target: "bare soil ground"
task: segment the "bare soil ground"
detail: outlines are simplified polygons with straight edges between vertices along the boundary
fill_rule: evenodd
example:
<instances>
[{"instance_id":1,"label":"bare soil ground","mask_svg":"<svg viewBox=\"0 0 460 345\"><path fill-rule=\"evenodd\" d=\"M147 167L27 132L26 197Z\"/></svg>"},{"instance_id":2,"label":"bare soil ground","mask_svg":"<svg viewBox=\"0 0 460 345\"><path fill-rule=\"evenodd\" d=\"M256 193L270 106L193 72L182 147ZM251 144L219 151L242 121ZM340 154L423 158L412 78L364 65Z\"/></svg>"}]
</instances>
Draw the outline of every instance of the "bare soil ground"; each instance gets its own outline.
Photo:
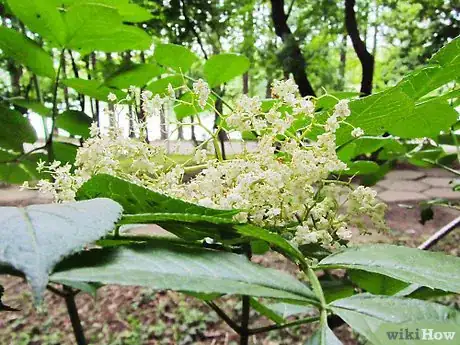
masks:
<instances>
[{"instance_id":1,"label":"bare soil ground","mask_svg":"<svg viewBox=\"0 0 460 345\"><path fill-rule=\"evenodd\" d=\"M237 344L238 338L232 330L223 323L211 309L196 299L173 292L155 292L147 288L108 286L99 289L96 298L80 293L76 300L89 343L96 345L137 345L176 344L180 345L193 344L201 345L208 344L216 345ZM8 276L1 276L0 282L6 289L4 303L21 310L17 312L0 312L0 345L69 345L75 343L70 323L63 300L50 292L46 292L44 302L39 309L34 308L28 286L19 278ZM359 241L372 242L385 242L416 247L438 229L459 215L460 212L445 208L436 208L434 218L423 226L419 222L419 208L415 202L403 205L390 204L387 216L387 221L392 230L388 233L364 237ZM268 333L251 338L252 344L271 345L280 344L303 344L312 332L311 327L304 326L285 330ZM453 255L459 255L460 232L456 230L433 249L445 251ZM275 253L268 256L255 258L258 262L296 274L295 269ZM334 331L346 345L361 344L359 338L345 325ZM228 297L218 303L237 320L241 308L237 297ZM254 325L262 325L270 323L254 314L250 317ZM458 304L458 299L442 299L441 303Z\"/></svg>"}]
</instances>

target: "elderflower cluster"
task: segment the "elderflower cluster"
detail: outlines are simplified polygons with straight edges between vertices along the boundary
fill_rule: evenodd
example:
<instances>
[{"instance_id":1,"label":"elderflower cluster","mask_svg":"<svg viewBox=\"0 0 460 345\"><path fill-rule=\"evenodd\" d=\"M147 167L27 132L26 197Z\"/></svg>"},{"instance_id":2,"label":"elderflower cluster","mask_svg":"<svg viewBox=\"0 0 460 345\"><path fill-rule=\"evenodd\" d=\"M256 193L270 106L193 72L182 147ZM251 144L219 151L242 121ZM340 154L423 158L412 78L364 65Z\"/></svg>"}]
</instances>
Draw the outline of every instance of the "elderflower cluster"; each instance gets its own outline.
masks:
<instances>
[{"instance_id":1,"label":"elderflower cluster","mask_svg":"<svg viewBox=\"0 0 460 345\"><path fill-rule=\"evenodd\" d=\"M244 95L238 100L232 113L224 118L227 124L241 131L254 131L259 135L257 150L243 153L229 160L208 159L208 152L200 147L196 149L192 159L202 169L196 176L184 179L184 167L179 164L169 164L167 156L162 147L153 146L138 138L125 138L116 126L103 136L95 125L91 129L91 136L78 151L74 167L57 162L40 166L52 175L54 181L40 181L39 188L54 193L56 200L62 202L73 200L79 187L92 176L101 173L110 174L151 189L204 206L219 209L237 209L241 211L234 218L241 223L247 222L278 231L298 245L316 243L328 246L350 240L353 227L365 232L369 229L385 229L384 217L385 205L377 200L375 190L360 186L355 188L348 182L335 179L336 173L347 169L347 165L338 158L335 132L350 114L347 101L342 100L337 103L330 116L323 123L315 117L313 100L298 96L297 85L290 79L285 81L274 81L272 94L276 99L269 110L263 112L260 98ZM143 92L139 95L145 105L144 111L153 116L169 98ZM202 79L193 83L193 91L198 98L201 107L205 106L210 93L209 87ZM292 129L294 122L297 118L308 119L306 127ZM309 135L313 128L320 128L321 133L313 138ZM363 135L361 128L355 128L353 136Z\"/></svg>"}]
</instances>

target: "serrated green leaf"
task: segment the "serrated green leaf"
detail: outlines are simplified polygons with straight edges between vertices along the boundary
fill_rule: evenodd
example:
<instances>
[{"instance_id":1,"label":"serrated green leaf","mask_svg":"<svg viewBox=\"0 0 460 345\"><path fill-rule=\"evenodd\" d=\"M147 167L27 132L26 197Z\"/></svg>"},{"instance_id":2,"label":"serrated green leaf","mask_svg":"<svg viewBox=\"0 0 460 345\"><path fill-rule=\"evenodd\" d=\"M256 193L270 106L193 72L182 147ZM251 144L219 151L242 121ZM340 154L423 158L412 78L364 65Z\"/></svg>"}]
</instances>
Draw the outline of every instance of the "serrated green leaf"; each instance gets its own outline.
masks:
<instances>
[{"instance_id":1,"label":"serrated green leaf","mask_svg":"<svg viewBox=\"0 0 460 345\"><path fill-rule=\"evenodd\" d=\"M244 56L235 54L226 53L213 56L207 60L204 66L204 74L210 86L214 87L224 83L228 82L236 77L245 73L249 68L250 64L249 59Z\"/></svg>"},{"instance_id":2,"label":"serrated green leaf","mask_svg":"<svg viewBox=\"0 0 460 345\"><path fill-rule=\"evenodd\" d=\"M280 298L287 298L303 301L317 301L309 288L289 275L283 272L263 267L250 262L245 256L226 252L220 252L202 248L192 245L164 239L150 242L149 244L124 247L97 249L82 253L62 263L50 279L103 283L108 284L145 286L157 290L170 290L203 293L240 294L249 294L254 296Z\"/></svg>"},{"instance_id":3,"label":"serrated green leaf","mask_svg":"<svg viewBox=\"0 0 460 345\"><path fill-rule=\"evenodd\" d=\"M435 137L442 131L448 130L457 120L458 114L456 110L445 102L434 100L417 105L412 113L409 113L395 120L388 128L389 132L395 135L405 138Z\"/></svg>"},{"instance_id":4,"label":"serrated green leaf","mask_svg":"<svg viewBox=\"0 0 460 345\"><path fill-rule=\"evenodd\" d=\"M155 48L154 56L156 61L162 66L169 67L180 73L184 73L188 71L194 62L198 60L198 58L192 51L185 47L179 45L173 44L158 44Z\"/></svg>"},{"instance_id":5,"label":"serrated green leaf","mask_svg":"<svg viewBox=\"0 0 460 345\"><path fill-rule=\"evenodd\" d=\"M368 294L362 294L335 301L331 305L332 311L339 316L355 330L374 344L382 344L381 340L376 335L378 329L385 323L392 323L396 325L404 323L430 321L433 322L448 322L450 321L458 323L460 320L460 314L452 308L433 303L413 299L384 296L375 296Z\"/></svg>"},{"instance_id":6,"label":"serrated green leaf","mask_svg":"<svg viewBox=\"0 0 460 345\"><path fill-rule=\"evenodd\" d=\"M11 149L19 152L23 152L23 143L34 143L37 139L37 137L34 129L26 117L25 117L19 112L2 105L0 105L0 147L6 149Z\"/></svg>"},{"instance_id":7,"label":"serrated green leaf","mask_svg":"<svg viewBox=\"0 0 460 345\"><path fill-rule=\"evenodd\" d=\"M77 198L80 200L90 199L98 197L105 197L113 199L122 205L126 214L159 213L179 213L221 217L225 217L230 219L239 211L227 210L219 210L204 207L167 196L116 177L104 174L100 174L93 177L82 185L77 194Z\"/></svg>"},{"instance_id":8,"label":"serrated green leaf","mask_svg":"<svg viewBox=\"0 0 460 345\"><path fill-rule=\"evenodd\" d=\"M73 110L67 110L57 116L56 121L56 125L57 127L65 130L71 134L80 136L87 139L90 135L89 127L91 126L92 120L88 115L81 111Z\"/></svg>"},{"instance_id":9,"label":"serrated green leaf","mask_svg":"<svg viewBox=\"0 0 460 345\"><path fill-rule=\"evenodd\" d=\"M354 126L362 128L366 135L374 136L384 134L395 121L408 116L408 114L412 114L415 107L414 101L402 91L398 89L392 88L391 89L365 97L350 101L349 106L352 114L346 120ZM352 129L348 126L341 126L337 131L337 144L340 145L347 142L352 139L351 132Z\"/></svg>"},{"instance_id":10,"label":"serrated green leaf","mask_svg":"<svg viewBox=\"0 0 460 345\"><path fill-rule=\"evenodd\" d=\"M319 263L318 267L325 268L342 268L362 270L382 274L409 283L415 283L420 285L458 293L460 292L460 258L436 252L429 252L418 249L385 244L377 245L366 245L348 248L328 256ZM438 267L443 267L442 271Z\"/></svg>"},{"instance_id":11,"label":"serrated green leaf","mask_svg":"<svg viewBox=\"0 0 460 345\"><path fill-rule=\"evenodd\" d=\"M22 64L38 75L45 76L49 78L54 78L55 74L52 57L47 53L35 42L12 29L0 27L0 48L3 54L14 59L17 63Z\"/></svg>"},{"instance_id":12,"label":"serrated green leaf","mask_svg":"<svg viewBox=\"0 0 460 345\"><path fill-rule=\"evenodd\" d=\"M113 229L115 223L121 215L122 209L120 205L110 199L97 199L95 200L62 204L34 205L23 208L13 207L0 207L0 219L2 226L0 230L0 261L7 264L24 273L33 289L36 300L40 299L48 281L48 274L63 257L81 249L86 244L92 242L103 236L109 231Z\"/></svg>"},{"instance_id":13,"label":"serrated green leaf","mask_svg":"<svg viewBox=\"0 0 460 345\"><path fill-rule=\"evenodd\" d=\"M123 68L107 78L104 84L110 87L121 89L127 88L132 85L142 87L146 85L150 81L154 78L162 74L164 70L156 64L135 64L127 68Z\"/></svg>"}]
</instances>

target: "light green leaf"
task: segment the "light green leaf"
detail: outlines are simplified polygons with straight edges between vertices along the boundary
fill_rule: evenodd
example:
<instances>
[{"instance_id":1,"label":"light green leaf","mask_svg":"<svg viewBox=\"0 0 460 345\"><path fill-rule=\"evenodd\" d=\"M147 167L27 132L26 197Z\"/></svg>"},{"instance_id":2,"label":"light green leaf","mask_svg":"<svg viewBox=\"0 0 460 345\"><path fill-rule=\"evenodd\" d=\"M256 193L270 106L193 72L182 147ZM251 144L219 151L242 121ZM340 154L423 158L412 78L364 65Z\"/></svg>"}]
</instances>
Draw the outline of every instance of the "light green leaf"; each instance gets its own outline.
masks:
<instances>
[{"instance_id":1,"label":"light green leaf","mask_svg":"<svg viewBox=\"0 0 460 345\"><path fill-rule=\"evenodd\" d=\"M163 69L156 64L135 64L127 68L123 68L116 72L105 81L105 85L116 88L121 89L127 88L132 85L140 87L144 86L155 77L159 76L163 73Z\"/></svg>"},{"instance_id":2,"label":"light green leaf","mask_svg":"<svg viewBox=\"0 0 460 345\"><path fill-rule=\"evenodd\" d=\"M114 8L99 4L83 4L72 5L65 14L66 30L67 30L66 41L66 47L76 50L84 54L92 51L117 52L132 49L144 50L149 48L152 42L151 37L141 29L135 27L122 24L122 18L116 9Z\"/></svg>"},{"instance_id":3,"label":"light green leaf","mask_svg":"<svg viewBox=\"0 0 460 345\"><path fill-rule=\"evenodd\" d=\"M287 298L304 301L316 301L315 297L308 287L291 276L283 272L263 267L250 262L245 256L231 253L209 250L192 245L164 239L150 242L144 245L133 245L125 247L97 249L80 254L65 262L57 268L57 272L52 275L51 279L102 283L109 284L145 286L157 290L166 290L185 291L201 293L242 294L249 294L255 296L281 298Z\"/></svg>"},{"instance_id":4,"label":"light green leaf","mask_svg":"<svg viewBox=\"0 0 460 345\"><path fill-rule=\"evenodd\" d=\"M168 94L168 85L170 84L175 88L179 87L179 86L183 85L184 81L182 76L180 75L170 75L157 80L150 83L146 88L146 89L150 91L154 94L159 94L161 95Z\"/></svg>"},{"instance_id":5,"label":"light green leaf","mask_svg":"<svg viewBox=\"0 0 460 345\"><path fill-rule=\"evenodd\" d=\"M35 32L47 40L54 46L58 46L62 47L65 43L66 39L66 27L63 18L57 9L57 5L56 1L30 0L8 0L8 4L13 12L30 30Z\"/></svg>"},{"instance_id":6,"label":"light green leaf","mask_svg":"<svg viewBox=\"0 0 460 345\"><path fill-rule=\"evenodd\" d=\"M460 258L436 252L429 252L418 249L385 244L379 244L377 245L366 245L348 248L328 256L319 263L318 267L323 268L340 268L355 269L382 274L405 282L414 283L433 288L437 288L445 291L460 292ZM439 267L443 267L442 271Z\"/></svg>"},{"instance_id":7,"label":"light green leaf","mask_svg":"<svg viewBox=\"0 0 460 345\"><path fill-rule=\"evenodd\" d=\"M452 124L456 122L458 117L458 114L456 110L445 102L440 102L435 100L422 103L417 105L412 113L406 114L393 122L388 128L389 132L400 137L407 138L436 137L441 131L448 130Z\"/></svg>"},{"instance_id":8,"label":"light green leaf","mask_svg":"<svg viewBox=\"0 0 460 345\"><path fill-rule=\"evenodd\" d=\"M104 5L116 9L122 18L124 22L137 23L147 21L153 18L152 14L146 9L138 5L129 2L129 0L60 0L59 3L68 7L77 4L95 4Z\"/></svg>"},{"instance_id":9,"label":"light green leaf","mask_svg":"<svg viewBox=\"0 0 460 345\"><path fill-rule=\"evenodd\" d=\"M56 121L56 125L57 127L65 130L71 134L80 136L84 138L88 138L90 136L90 132L89 128L92 122L92 118L91 118L83 112L75 110L67 110L57 116Z\"/></svg>"},{"instance_id":10,"label":"light green leaf","mask_svg":"<svg viewBox=\"0 0 460 345\"><path fill-rule=\"evenodd\" d=\"M160 44L155 47L154 57L156 61L162 66L169 67L180 73L184 73L188 71L194 62L198 60L198 58L192 51L185 47L179 45L173 44Z\"/></svg>"},{"instance_id":11,"label":"light green leaf","mask_svg":"<svg viewBox=\"0 0 460 345\"><path fill-rule=\"evenodd\" d=\"M55 74L52 57L47 53L35 42L12 29L0 27L0 48L3 54L12 58L16 62L25 66L38 75L54 78Z\"/></svg>"},{"instance_id":12,"label":"light green leaf","mask_svg":"<svg viewBox=\"0 0 460 345\"><path fill-rule=\"evenodd\" d=\"M386 323L392 323L396 324L427 321L436 322L460 322L460 314L453 309L437 304L413 299L384 296L375 296L368 294L363 294L335 301L331 305L332 311L339 316L355 330L365 337L371 342L377 344L383 344L377 337L376 334L379 327Z\"/></svg>"},{"instance_id":13,"label":"light green leaf","mask_svg":"<svg viewBox=\"0 0 460 345\"><path fill-rule=\"evenodd\" d=\"M24 117L20 112L8 108L0 104L0 147L6 149L11 149L19 152L23 152L23 143L34 143L37 139L37 137L34 129L26 117Z\"/></svg>"},{"instance_id":14,"label":"light green leaf","mask_svg":"<svg viewBox=\"0 0 460 345\"><path fill-rule=\"evenodd\" d=\"M413 112L415 106L414 101L401 90L392 88L388 90L365 97L350 101L349 106L352 114L347 118L347 122L351 123L353 126L362 128L366 135L380 135L386 132L395 121L405 117ZM352 139L350 126L341 126L337 131L337 144L340 145Z\"/></svg>"},{"instance_id":15,"label":"light green leaf","mask_svg":"<svg viewBox=\"0 0 460 345\"><path fill-rule=\"evenodd\" d=\"M0 239L0 261L7 264L24 273L33 289L36 300L40 298L48 282L48 275L55 265L65 256L80 250L84 245L96 240L112 230L122 211L122 207L110 199L97 199L95 200L62 204L34 205L23 208L13 207L0 207Z\"/></svg>"},{"instance_id":16,"label":"light green leaf","mask_svg":"<svg viewBox=\"0 0 460 345\"><path fill-rule=\"evenodd\" d=\"M249 59L244 56L235 54L226 53L212 56L211 58L207 60L204 66L204 74L210 86L214 87L227 82L231 80L240 75L244 74L249 68L250 64Z\"/></svg>"},{"instance_id":17,"label":"light green leaf","mask_svg":"<svg viewBox=\"0 0 460 345\"><path fill-rule=\"evenodd\" d=\"M349 169L341 171L342 174L347 175L364 175L375 174L379 169L379 165L376 163L372 161L367 161L359 160L347 164Z\"/></svg>"}]
</instances>

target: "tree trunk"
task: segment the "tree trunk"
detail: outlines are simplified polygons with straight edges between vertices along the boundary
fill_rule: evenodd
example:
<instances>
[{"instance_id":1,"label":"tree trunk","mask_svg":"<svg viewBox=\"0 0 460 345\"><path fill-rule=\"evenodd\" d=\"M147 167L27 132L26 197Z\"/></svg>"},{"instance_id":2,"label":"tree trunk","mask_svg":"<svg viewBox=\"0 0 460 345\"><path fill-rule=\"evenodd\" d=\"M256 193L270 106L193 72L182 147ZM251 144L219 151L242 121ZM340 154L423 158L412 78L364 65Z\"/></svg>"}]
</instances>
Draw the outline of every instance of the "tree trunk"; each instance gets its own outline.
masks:
<instances>
[{"instance_id":1,"label":"tree trunk","mask_svg":"<svg viewBox=\"0 0 460 345\"><path fill-rule=\"evenodd\" d=\"M345 0L345 22L348 34L350 37L355 51L361 64L362 68L362 74L361 87L360 92L364 95L370 95L372 92L372 86L374 67L374 57L368 52L364 41L360 37L356 18L356 14L354 8L355 4L355 0Z\"/></svg>"},{"instance_id":2,"label":"tree trunk","mask_svg":"<svg viewBox=\"0 0 460 345\"><path fill-rule=\"evenodd\" d=\"M346 65L347 42L347 36L345 33L342 38L341 46L340 51L340 58L339 75L338 91L343 91L345 85Z\"/></svg>"},{"instance_id":3,"label":"tree trunk","mask_svg":"<svg viewBox=\"0 0 460 345\"><path fill-rule=\"evenodd\" d=\"M248 72L245 72L243 75L242 79L243 81L243 94L247 95L249 92L249 76Z\"/></svg>"},{"instance_id":4,"label":"tree trunk","mask_svg":"<svg viewBox=\"0 0 460 345\"><path fill-rule=\"evenodd\" d=\"M281 38L284 44L284 48L280 57L281 58L284 72L288 75L292 73L295 81L299 87L300 94L303 96L309 96L307 95L315 96L315 93L308 79L305 71L306 65L305 59L300 49L299 44L287 24L287 16L284 10L284 0L270 0L272 8L271 16L275 29L276 35Z\"/></svg>"}]
</instances>

